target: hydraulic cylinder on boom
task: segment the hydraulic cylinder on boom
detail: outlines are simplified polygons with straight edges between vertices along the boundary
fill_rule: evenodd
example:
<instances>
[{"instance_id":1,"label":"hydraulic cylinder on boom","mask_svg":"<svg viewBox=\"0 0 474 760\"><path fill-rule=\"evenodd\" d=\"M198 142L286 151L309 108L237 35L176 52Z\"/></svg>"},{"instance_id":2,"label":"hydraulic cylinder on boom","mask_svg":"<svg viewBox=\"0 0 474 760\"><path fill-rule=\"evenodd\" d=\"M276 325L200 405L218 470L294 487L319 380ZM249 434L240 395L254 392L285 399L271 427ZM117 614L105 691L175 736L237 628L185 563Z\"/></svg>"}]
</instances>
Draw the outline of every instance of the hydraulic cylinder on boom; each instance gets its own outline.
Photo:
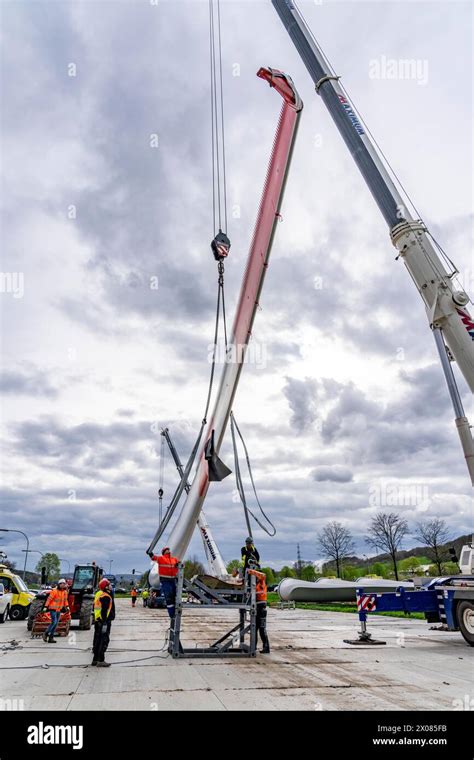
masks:
<instances>
[{"instance_id":1,"label":"hydraulic cylinder on boom","mask_svg":"<svg viewBox=\"0 0 474 760\"><path fill-rule=\"evenodd\" d=\"M471 479L474 486L474 445L470 425L465 415L451 364L455 359L470 389L474 392L474 322L466 307L470 300L463 288L454 288L453 281L456 269L448 273L423 221L412 217L401 194L392 179L373 142L339 82L340 77L335 74L293 0L271 0L314 82L316 91L326 106L373 196L389 228L391 240L398 251L397 259L402 260L424 302L429 324L433 334L455 413L455 420Z\"/></svg>"}]
</instances>

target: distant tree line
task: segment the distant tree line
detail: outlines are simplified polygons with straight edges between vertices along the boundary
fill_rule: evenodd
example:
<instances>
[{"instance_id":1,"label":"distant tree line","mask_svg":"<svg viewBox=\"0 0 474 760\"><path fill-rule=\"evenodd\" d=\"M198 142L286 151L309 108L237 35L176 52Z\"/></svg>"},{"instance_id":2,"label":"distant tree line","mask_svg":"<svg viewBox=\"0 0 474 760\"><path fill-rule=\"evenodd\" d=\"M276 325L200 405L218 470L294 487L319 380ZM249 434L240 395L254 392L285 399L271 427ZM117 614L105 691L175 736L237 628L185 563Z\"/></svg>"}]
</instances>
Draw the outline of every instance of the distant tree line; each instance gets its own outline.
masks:
<instances>
[{"instance_id":1,"label":"distant tree line","mask_svg":"<svg viewBox=\"0 0 474 760\"><path fill-rule=\"evenodd\" d=\"M437 517L417 523L414 529L410 530L407 520L395 512L381 512L372 517L365 540L369 547L376 549L387 554L391 562L395 578L399 581L399 570L407 572L414 571L422 562L413 562L413 558L408 558L412 564L405 562L405 567L398 563L398 554L406 536L412 534L425 547L428 559L433 564L440 576L443 572L443 567L450 559L449 549L446 545L449 538L449 531L445 521ZM325 526L317 537L317 545L324 556L335 564L337 576L341 577L341 568L343 560L355 549L351 531L340 522L332 521ZM373 574L382 574L380 571Z\"/></svg>"},{"instance_id":2,"label":"distant tree line","mask_svg":"<svg viewBox=\"0 0 474 760\"><path fill-rule=\"evenodd\" d=\"M261 567L267 578L267 584L272 584L289 577L312 581L321 576L335 575L340 578L351 579L369 574L386 578L393 575L398 581L401 574L413 574L419 571L420 565L430 565L430 574L440 575L445 572L456 573L459 569L452 561L447 544L449 540L449 531L445 521L437 517L419 522L411 529L403 517L393 512L380 512L371 519L365 540L369 548L379 550L388 560L378 558L372 561L367 557L365 561L354 555L355 546L351 530L338 521L329 521L316 536L316 546L327 561L323 566L322 572L318 572L312 563L302 561L300 567L286 565L278 570L270 567ZM410 534L426 549L423 556L410 556L399 559L403 541ZM228 562L227 571L231 573L240 566L239 560L235 559Z\"/></svg>"}]
</instances>

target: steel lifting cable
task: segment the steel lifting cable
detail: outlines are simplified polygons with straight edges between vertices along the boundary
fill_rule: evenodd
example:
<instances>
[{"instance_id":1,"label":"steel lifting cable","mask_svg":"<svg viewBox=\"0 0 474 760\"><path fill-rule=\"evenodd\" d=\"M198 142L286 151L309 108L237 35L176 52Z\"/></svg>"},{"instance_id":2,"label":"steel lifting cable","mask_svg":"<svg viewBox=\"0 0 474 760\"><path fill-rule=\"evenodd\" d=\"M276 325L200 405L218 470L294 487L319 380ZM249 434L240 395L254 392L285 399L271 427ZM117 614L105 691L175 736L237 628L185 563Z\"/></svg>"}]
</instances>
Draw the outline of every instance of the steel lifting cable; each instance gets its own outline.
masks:
<instances>
[{"instance_id":1,"label":"steel lifting cable","mask_svg":"<svg viewBox=\"0 0 474 760\"><path fill-rule=\"evenodd\" d=\"M332 65L321 44L312 31L300 9L300 13L307 31L314 42L321 52L323 58L328 68L329 73L336 78L343 92L347 98L359 120L364 126L367 133L371 138L385 164L400 187L420 220L421 216L414 203L398 177L396 173L371 132L368 126L365 122L360 112L357 108L354 101L345 88L340 76L337 76L335 70Z\"/></svg>"},{"instance_id":2,"label":"steel lifting cable","mask_svg":"<svg viewBox=\"0 0 474 760\"><path fill-rule=\"evenodd\" d=\"M211 400L214 381L220 312L222 308L225 344L227 352L227 330L225 310L224 281L224 260L227 256L230 248L230 241L227 236L227 204L224 111L222 62L222 45L220 7L220 0L216 0L217 12L217 22L214 17L214 0L209 0L210 83L211 97L211 128L213 227L215 237L210 245L218 265L218 288L213 351L209 384L205 410L199 433L181 478L170 503L154 537L147 551L149 554L166 529L175 510L188 481L190 472L194 463L207 419ZM224 233L222 229L222 220L224 220Z\"/></svg>"},{"instance_id":3,"label":"steel lifting cable","mask_svg":"<svg viewBox=\"0 0 474 760\"><path fill-rule=\"evenodd\" d=\"M365 130L371 139L382 160L395 182L401 190L419 220L423 222L423 218L410 195L403 184L363 117L355 104L353 99L348 93L339 77L337 77L340 86L347 99L351 104L354 111ZM458 273L457 268L435 237L427 229L427 233L432 240L447 265L452 268L452 272L447 274L451 278ZM324 60L330 73L336 77L335 71L324 50L307 23L303 15L300 11L305 26L309 34L321 51ZM425 252L423 251L426 258L440 279L445 276L443 272L439 272L431 259L427 257Z\"/></svg>"},{"instance_id":4,"label":"steel lifting cable","mask_svg":"<svg viewBox=\"0 0 474 760\"><path fill-rule=\"evenodd\" d=\"M212 0L209 0L209 36L210 58L210 80L211 84L210 88L211 96L211 152L212 174L213 209L213 229L215 234L217 229L216 224L216 164L215 159L216 149L215 144L216 138L214 130L215 106L214 90L215 70L214 36L213 23L213 11Z\"/></svg>"},{"instance_id":5,"label":"steel lifting cable","mask_svg":"<svg viewBox=\"0 0 474 760\"><path fill-rule=\"evenodd\" d=\"M224 265L221 260L218 264L218 290L215 323L213 346L213 351L211 365L211 371L206 404L203 421L203 425L207 420L207 416L209 409L211 399L215 372L216 357L219 329L219 321L221 308L223 312L224 328L225 326L225 312L224 289ZM225 334L226 348L227 346L226 330Z\"/></svg>"},{"instance_id":6,"label":"steel lifting cable","mask_svg":"<svg viewBox=\"0 0 474 760\"><path fill-rule=\"evenodd\" d=\"M217 214L220 234L222 231L221 224L224 217L225 232L227 230L227 204L224 105L222 63L222 48L220 6L220 0L216 0L217 14L217 36L215 31L214 14L214 0L209 0L211 90L212 156L213 206L214 229L217 230L216 219L216 195L217 197ZM237 488L243 505L248 534L252 535L249 516L251 516L264 531L270 535L275 535L276 529L264 513L258 498L251 468L248 452L243 437L231 411L231 431L234 453L235 472ZM268 530L248 508L241 474L235 429L241 439L244 449L252 485L256 500L262 514L273 529L273 534ZM228 359L228 343L223 275L224 269L222 258L219 262L219 290L222 300L222 311L226 360ZM219 150L219 116L220 114L221 146L221 154ZM217 71L219 75L219 85L220 103L218 98ZM213 250L216 257L216 251L213 240ZM214 352L213 361L212 376L214 371ZM216 47L218 52L218 64L216 53ZM222 181L221 178L221 162L222 164ZM217 343L217 332L214 347Z\"/></svg>"},{"instance_id":7,"label":"steel lifting cable","mask_svg":"<svg viewBox=\"0 0 474 760\"><path fill-rule=\"evenodd\" d=\"M246 499L241 476L237 444L235 436L235 431L233 421L233 415L231 412L231 432L234 457L234 465L236 484L240 499L243 506L245 519L247 528L247 533L250 538L253 538L249 515L249 511L247 505Z\"/></svg>"},{"instance_id":8,"label":"steel lifting cable","mask_svg":"<svg viewBox=\"0 0 474 760\"><path fill-rule=\"evenodd\" d=\"M224 266L222 262L218 262L218 289L215 322L213 349L211 368L207 397L204 415L202 421L200 430L186 465L181 479L166 510L165 515L160 523L157 531L146 552L150 553L166 529L173 515L185 488L198 451L205 425L207 424L207 417L209 410L215 374L216 355L219 331L219 322L221 310L225 308L224 299L224 282L223 278ZM225 311L224 313L224 325L225 323ZM162 442L164 445L164 437Z\"/></svg>"},{"instance_id":9,"label":"steel lifting cable","mask_svg":"<svg viewBox=\"0 0 474 760\"><path fill-rule=\"evenodd\" d=\"M250 527L249 514L264 532L273 537L276 533L276 528L264 511L259 500L254 480L248 451L244 439L235 419L233 412L230 414L232 442L233 440L235 468L237 487L244 509L245 518L249 532L249 536L252 536ZM248 469L254 495L260 511L267 523L271 526L271 531L264 525L259 520L248 507L245 495L238 458L237 442L235 432L236 431L242 443L244 450Z\"/></svg>"},{"instance_id":10,"label":"steel lifting cable","mask_svg":"<svg viewBox=\"0 0 474 760\"><path fill-rule=\"evenodd\" d=\"M227 231L227 201L226 178L226 168L225 145L224 111L223 79L222 72L222 56L221 33L220 6L220 0L217 0L218 30L219 65L220 79L221 116L222 149L223 184L223 207L225 231Z\"/></svg>"},{"instance_id":11,"label":"steel lifting cable","mask_svg":"<svg viewBox=\"0 0 474 760\"><path fill-rule=\"evenodd\" d=\"M222 40L221 31L220 0L209 0L209 30L210 64L211 116L211 135L213 206L213 224L214 234L222 230L224 222L224 232L227 232L227 202L224 112L223 78L222 65ZM217 11L215 21L214 1L216 5Z\"/></svg>"},{"instance_id":12,"label":"steel lifting cable","mask_svg":"<svg viewBox=\"0 0 474 760\"><path fill-rule=\"evenodd\" d=\"M159 500L159 526L162 522L162 507L164 491L163 489L164 483L164 466L165 446L165 442L163 434L161 437L160 455L159 476L159 488L158 492Z\"/></svg>"}]
</instances>

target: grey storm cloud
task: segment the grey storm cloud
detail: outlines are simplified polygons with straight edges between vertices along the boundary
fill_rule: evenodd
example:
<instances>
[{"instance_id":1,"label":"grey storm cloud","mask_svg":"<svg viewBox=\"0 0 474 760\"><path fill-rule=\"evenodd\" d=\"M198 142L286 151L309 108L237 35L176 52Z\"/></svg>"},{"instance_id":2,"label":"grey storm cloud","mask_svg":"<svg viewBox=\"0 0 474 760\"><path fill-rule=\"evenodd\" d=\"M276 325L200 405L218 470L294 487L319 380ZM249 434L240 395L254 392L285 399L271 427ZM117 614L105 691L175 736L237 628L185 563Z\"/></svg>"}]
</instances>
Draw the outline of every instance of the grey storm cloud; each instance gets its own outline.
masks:
<instances>
[{"instance_id":1,"label":"grey storm cloud","mask_svg":"<svg viewBox=\"0 0 474 760\"><path fill-rule=\"evenodd\" d=\"M300 432L313 430L317 419L323 445L343 445L344 457L353 465L364 463L395 465L406 460L418 452L434 450L441 456L442 450L446 452L456 471L461 471L462 458L455 446L454 432L449 425L450 419L450 406L439 380L439 369L436 364L411 372L404 370L399 371L400 384L404 389L403 400L385 404L376 402L352 383L339 383L331 379L315 379L295 380L288 377L284 391L287 398L290 412L289 424ZM436 414L428 415L429 408L436 409ZM423 458L422 467L428 463ZM330 402L327 412L326 402Z\"/></svg>"},{"instance_id":2,"label":"grey storm cloud","mask_svg":"<svg viewBox=\"0 0 474 760\"><path fill-rule=\"evenodd\" d=\"M95 169L100 180L85 188L70 188L62 204L66 208L73 194L77 212L76 227L82 238L95 246L89 265L91 271L101 275L105 304L84 293L80 299L58 299L58 307L67 317L94 332L118 334L127 329L118 317L135 313L146 319L176 315L176 321L204 319L212 313L214 268L209 249L210 158L207 130L189 126L188 114L192 114L192 125L207 125L206 64L198 53L200 41L191 31L206 22L205 9L195 4L163 4L159 14L122 4L119 19L112 5L105 4L87 46L81 37L85 13L72 14L69 8L60 9L54 19L53 30L64 27L66 36L58 47L48 45L55 33L37 10L41 33L32 40L48 73L59 93L64 94L72 115L79 109L79 99L61 74L66 49L74 51L81 74L74 83L81 97L93 96L96 107L92 114L80 115L80 135L101 157ZM409 291L403 266L393 266L387 279L385 268L363 287L353 288L351 265L357 269L357 255L362 255L364 240L355 251L350 231L336 216L325 222L310 259L296 250L271 264L263 303L280 312L282 322L290 310L294 325L314 320L320 330L329 335L335 330L353 344L373 353L391 353L423 331L418 322L409 318L410 311L420 309L415 292ZM186 68L180 69L168 51L169 29L178 24L188 36L187 55L199 62L190 87ZM121 55L114 58L114 67L96 67L104 43L99 31L107 29L108 49L120 48ZM381 328L371 313L379 305L393 305L393 329ZM140 38L142 52L153 54L154 68L149 69L147 57L123 55ZM247 240L239 233L237 245L248 242L257 204L249 205L246 221ZM247 107L258 108L261 89L252 87L245 94ZM158 149L151 149L148 139L156 132L160 141ZM158 277L158 290L150 288L151 277ZM281 301L280 283L285 282L284 309ZM241 78L228 81L234 87L240 85ZM323 285L316 289L314 279L320 277ZM38 98L37 109L41 114L44 107ZM231 283L230 302L237 285ZM181 331L182 343L186 343L186 330ZM189 256L197 248L200 255Z\"/></svg>"},{"instance_id":3,"label":"grey storm cloud","mask_svg":"<svg viewBox=\"0 0 474 760\"><path fill-rule=\"evenodd\" d=\"M26 395L30 396L54 398L58 396L59 390L53 383L47 372L32 366L26 366L24 365L17 369L3 369L0 379L0 393L8 395Z\"/></svg>"},{"instance_id":4,"label":"grey storm cloud","mask_svg":"<svg viewBox=\"0 0 474 760\"><path fill-rule=\"evenodd\" d=\"M285 386L283 392L287 399L292 413L291 424L300 432L310 427L315 421L317 417L317 408L316 404L317 394L317 381L310 379L301 380L287 377Z\"/></svg>"},{"instance_id":5,"label":"grey storm cloud","mask_svg":"<svg viewBox=\"0 0 474 760\"><path fill-rule=\"evenodd\" d=\"M98 481L108 479L108 470L115 469L126 463L145 468L150 465L153 450L157 445L157 436L152 432L151 423L141 422L116 422L106 425L88 423L72 426L64 426L52 416L45 418L19 423L12 426L12 437L14 444L28 457L34 457L36 461L46 467L50 467L85 481L90 480ZM148 462L140 448L140 444L148 444L150 451Z\"/></svg>"},{"instance_id":6,"label":"grey storm cloud","mask_svg":"<svg viewBox=\"0 0 474 760\"><path fill-rule=\"evenodd\" d=\"M313 469L311 475L315 481L329 481L343 483L351 482L353 479L353 474L349 468L339 465L332 466L320 466Z\"/></svg>"}]
</instances>

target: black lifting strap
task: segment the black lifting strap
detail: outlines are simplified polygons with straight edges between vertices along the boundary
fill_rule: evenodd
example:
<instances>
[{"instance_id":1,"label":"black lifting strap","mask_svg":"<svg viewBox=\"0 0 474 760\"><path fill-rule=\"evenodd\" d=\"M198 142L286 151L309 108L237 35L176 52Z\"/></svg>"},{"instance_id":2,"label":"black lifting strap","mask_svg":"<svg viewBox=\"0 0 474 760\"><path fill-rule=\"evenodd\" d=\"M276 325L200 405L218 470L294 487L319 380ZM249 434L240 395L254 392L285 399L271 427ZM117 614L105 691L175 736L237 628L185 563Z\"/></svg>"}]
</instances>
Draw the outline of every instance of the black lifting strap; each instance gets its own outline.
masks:
<instances>
[{"instance_id":1,"label":"black lifting strap","mask_svg":"<svg viewBox=\"0 0 474 760\"><path fill-rule=\"evenodd\" d=\"M220 482L231 473L231 470L224 464L215 451L214 436L215 431L212 430L211 435L205 446L205 459L208 463L208 477L210 482ZM225 345L227 352L227 334L224 293L224 266L223 261L219 261L218 266L218 285L219 291L217 317L218 319L220 303L222 307ZM209 405L215 366L215 355L217 347L217 330L215 336L213 356L213 361L211 373L211 380L206 409L206 416Z\"/></svg>"},{"instance_id":2,"label":"black lifting strap","mask_svg":"<svg viewBox=\"0 0 474 760\"><path fill-rule=\"evenodd\" d=\"M215 452L214 441L214 430L212 430L211 436L207 442L205 448L205 458L208 463L208 477L210 482L220 482L226 477L231 474L231 470L225 465Z\"/></svg>"},{"instance_id":3,"label":"black lifting strap","mask_svg":"<svg viewBox=\"0 0 474 760\"><path fill-rule=\"evenodd\" d=\"M262 507L258 497L252 471L249 455L244 439L235 419L232 411L230 416L231 422L231 430L234 456L236 480L237 488L244 510L248 533L251 537L250 521L249 516L252 517L262 530L268 535L273 537L276 533L276 528L265 513ZM248 507L241 475L235 431L236 431L242 443L244 450L250 478L255 498L260 511L267 523L271 526L271 530L261 523Z\"/></svg>"}]
</instances>

